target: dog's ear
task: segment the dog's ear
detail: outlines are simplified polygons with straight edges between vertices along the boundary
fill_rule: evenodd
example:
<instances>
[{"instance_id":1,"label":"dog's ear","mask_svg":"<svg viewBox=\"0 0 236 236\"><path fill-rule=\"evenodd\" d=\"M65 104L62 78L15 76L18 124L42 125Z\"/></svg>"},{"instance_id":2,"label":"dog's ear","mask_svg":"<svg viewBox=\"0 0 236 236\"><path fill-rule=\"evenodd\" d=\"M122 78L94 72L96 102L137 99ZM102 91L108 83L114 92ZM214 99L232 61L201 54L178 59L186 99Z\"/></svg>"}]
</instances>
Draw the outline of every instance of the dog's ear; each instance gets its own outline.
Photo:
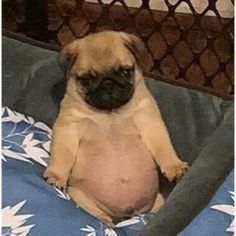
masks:
<instances>
[{"instance_id":1,"label":"dog's ear","mask_svg":"<svg viewBox=\"0 0 236 236\"><path fill-rule=\"evenodd\" d=\"M68 79L69 73L76 60L78 56L78 40L75 40L64 47L61 51L59 55L59 62L61 70L63 71L66 77L66 79Z\"/></svg>"},{"instance_id":2,"label":"dog's ear","mask_svg":"<svg viewBox=\"0 0 236 236\"><path fill-rule=\"evenodd\" d=\"M138 37L132 34L124 33L125 36L124 41L125 46L126 46L133 55L135 58L139 67L143 70L141 71L146 71L150 68L148 68L150 65L150 56L147 49L144 44L142 40Z\"/></svg>"}]
</instances>

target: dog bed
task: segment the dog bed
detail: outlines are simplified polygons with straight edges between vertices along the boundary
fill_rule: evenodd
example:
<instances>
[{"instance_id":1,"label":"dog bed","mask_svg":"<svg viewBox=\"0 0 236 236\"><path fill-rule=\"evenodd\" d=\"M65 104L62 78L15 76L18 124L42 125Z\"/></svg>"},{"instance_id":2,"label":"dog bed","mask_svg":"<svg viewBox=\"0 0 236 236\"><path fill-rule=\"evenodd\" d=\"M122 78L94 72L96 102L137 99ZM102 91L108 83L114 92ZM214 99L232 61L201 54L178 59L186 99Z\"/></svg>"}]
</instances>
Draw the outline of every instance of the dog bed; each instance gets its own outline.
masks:
<instances>
[{"instance_id":1,"label":"dog bed","mask_svg":"<svg viewBox=\"0 0 236 236\"><path fill-rule=\"evenodd\" d=\"M3 96L2 101L4 106L2 123L3 137L3 204L3 233L11 235L17 234L22 235L121 235L169 236L174 235L189 236L194 235L229 235L233 230L233 216L232 211L234 194L233 183L233 145L234 141L233 126L233 101L224 99L198 90L178 86L158 80L146 78L147 85L158 102L175 148L179 156L190 164L191 168L188 172L178 183L170 194L166 203L155 216L141 215L120 223L115 229L109 229L77 206L63 193L49 185L43 179L42 174L45 168L49 154L49 146L51 135L51 128L57 115L64 88L63 75L58 67L57 57L58 53L39 43L26 39L27 43L8 37L3 37L2 45L3 51L3 79L2 86Z\"/></svg>"}]
</instances>

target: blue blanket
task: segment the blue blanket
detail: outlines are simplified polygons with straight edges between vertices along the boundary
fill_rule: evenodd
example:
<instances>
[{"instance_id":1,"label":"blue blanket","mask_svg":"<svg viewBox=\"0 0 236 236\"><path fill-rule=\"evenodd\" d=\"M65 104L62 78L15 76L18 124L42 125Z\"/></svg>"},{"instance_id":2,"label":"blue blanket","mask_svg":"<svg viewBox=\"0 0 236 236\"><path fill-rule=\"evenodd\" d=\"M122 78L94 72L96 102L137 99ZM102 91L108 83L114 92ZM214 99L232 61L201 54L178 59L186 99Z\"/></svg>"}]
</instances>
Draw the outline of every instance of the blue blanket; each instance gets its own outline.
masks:
<instances>
[{"instance_id":1,"label":"blue blanket","mask_svg":"<svg viewBox=\"0 0 236 236\"><path fill-rule=\"evenodd\" d=\"M69 236L134 236L147 224L151 217L150 215L139 215L116 225L116 228L111 229L102 224L99 220L90 215L70 200L68 195L45 182L42 176L49 157L49 149L51 137L51 130L48 126L41 122L34 121L33 118L25 116L4 106L2 110L3 115L2 122L2 152L3 160L2 170L3 174L2 189L3 198L2 207L2 235L9 236L24 236L28 235L39 236L46 235ZM225 180L208 204L183 231L178 234L180 236L222 236L233 235L234 229L234 206L234 172L232 171Z\"/></svg>"}]
</instances>

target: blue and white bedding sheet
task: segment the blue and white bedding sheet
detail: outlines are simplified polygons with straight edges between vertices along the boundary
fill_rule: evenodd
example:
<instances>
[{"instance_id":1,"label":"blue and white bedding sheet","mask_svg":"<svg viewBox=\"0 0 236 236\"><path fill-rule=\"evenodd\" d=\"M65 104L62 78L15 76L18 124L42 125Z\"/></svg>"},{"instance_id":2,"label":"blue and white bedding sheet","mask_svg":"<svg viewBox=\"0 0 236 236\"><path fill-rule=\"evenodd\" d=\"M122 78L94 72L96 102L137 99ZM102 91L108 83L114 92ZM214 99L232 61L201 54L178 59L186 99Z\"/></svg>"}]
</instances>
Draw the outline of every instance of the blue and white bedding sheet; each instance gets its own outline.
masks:
<instances>
[{"instance_id":1,"label":"blue and white bedding sheet","mask_svg":"<svg viewBox=\"0 0 236 236\"><path fill-rule=\"evenodd\" d=\"M116 228L112 229L108 228L97 219L86 212L70 200L69 196L44 181L43 174L45 168L49 157L49 149L51 137L51 129L41 122L35 122L33 118L25 116L6 107L2 107L2 112L2 185L2 235L7 236L24 236L28 235L39 236L46 235L69 236L135 236L148 222L151 216L147 215L137 216L116 225ZM202 211L178 236L221 236L234 235L234 175L233 170L206 207Z\"/></svg>"}]
</instances>

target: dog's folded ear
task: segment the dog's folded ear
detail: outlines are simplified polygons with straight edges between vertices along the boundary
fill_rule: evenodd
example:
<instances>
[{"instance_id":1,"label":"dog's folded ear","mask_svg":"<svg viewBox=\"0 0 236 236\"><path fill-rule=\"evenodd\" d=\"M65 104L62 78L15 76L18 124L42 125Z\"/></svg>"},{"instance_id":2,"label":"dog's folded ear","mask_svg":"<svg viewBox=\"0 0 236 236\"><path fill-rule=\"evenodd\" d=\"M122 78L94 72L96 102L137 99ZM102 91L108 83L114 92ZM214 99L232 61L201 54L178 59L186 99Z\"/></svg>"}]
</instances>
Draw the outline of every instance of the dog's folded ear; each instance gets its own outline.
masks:
<instances>
[{"instance_id":1,"label":"dog's folded ear","mask_svg":"<svg viewBox=\"0 0 236 236\"><path fill-rule=\"evenodd\" d=\"M150 56L147 49L144 44L142 40L138 37L132 34L126 33L124 33L124 38L125 42L124 43L125 45L133 55L135 58L139 67L143 70L141 71L148 71L150 66Z\"/></svg>"},{"instance_id":2,"label":"dog's folded ear","mask_svg":"<svg viewBox=\"0 0 236 236\"><path fill-rule=\"evenodd\" d=\"M78 55L77 50L76 50L78 46L78 40L75 40L64 47L61 51L59 55L59 62L61 70L65 73L66 77L67 80L68 78L68 73L74 64L76 59L77 59Z\"/></svg>"}]
</instances>

